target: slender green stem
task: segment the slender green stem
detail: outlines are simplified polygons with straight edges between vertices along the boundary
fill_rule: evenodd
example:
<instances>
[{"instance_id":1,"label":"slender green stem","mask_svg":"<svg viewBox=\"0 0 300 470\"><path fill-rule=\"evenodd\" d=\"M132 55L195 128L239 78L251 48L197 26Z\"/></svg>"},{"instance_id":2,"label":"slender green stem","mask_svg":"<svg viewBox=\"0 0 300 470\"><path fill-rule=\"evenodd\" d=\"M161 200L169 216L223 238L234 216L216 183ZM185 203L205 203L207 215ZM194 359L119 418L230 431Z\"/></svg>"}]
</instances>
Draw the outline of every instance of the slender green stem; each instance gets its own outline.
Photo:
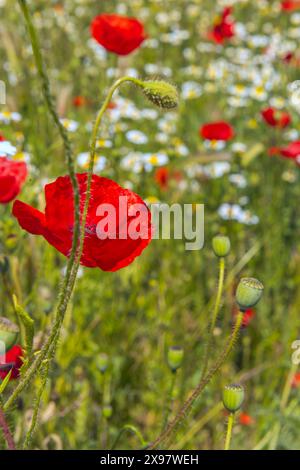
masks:
<instances>
[{"instance_id":1,"label":"slender green stem","mask_svg":"<svg viewBox=\"0 0 300 470\"><path fill-rule=\"evenodd\" d=\"M46 385L49 371L49 361L44 365L45 369L43 370L42 368L42 382L38 391L37 394L33 411L33 413L30 426L28 430L24 441L23 448L24 449L28 448L30 444L37 425L38 419L38 415L43 393Z\"/></svg>"},{"instance_id":2,"label":"slender green stem","mask_svg":"<svg viewBox=\"0 0 300 470\"><path fill-rule=\"evenodd\" d=\"M80 235L80 229L79 192L78 183L75 172L72 150L66 129L62 125L56 112L50 90L49 80L43 64L42 56L36 32L30 16L26 0L18 0L28 29L37 68L42 85L43 94L49 111L57 127L63 141L69 173L73 189L74 197L74 230L72 248L67 266L67 271L59 293L59 299L54 322L49 336L40 353L22 378L4 406L5 411L11 406L39 369L48 352L49 348L59 333L72 292L70 288L70 279L74 263Z\"/></svg>"},{"instance_id":3,"label":"slender green stem","mask_svg":"<svg viewBox=\"0 0 300 470\"><path fill-rule=\"evenodd\" d=\"M292 385L292 381L295 374L299 365L292 363L288 374L283 388L280 404L280 407L281 411L284 411L288 402Z\"/></svg>"},{"instance_id":4,"label":"slender green stem","mask_svg":"<svg viewBox=\"0 0 300 470\"><path fill-rule=\"evenodd\" d=\"M141 433L135 426L128 424L126 424L119 432L116 437L112 445L111 450L114 450L116 447L120 439L125 432L130 432L137 436L140 442L142 447L145 446L146 442L143 437Z\"/></svg>"},{"instance_id":5,"label":"slender green stem","mask_svg":"<svg viewBox=\"0 0 300 470\"><path fill-rule=\"evenodd\" d=\"M224 450L229 450L230 446L231 438L232 434L232 430L234 421L234 413L230 413L229 418L228 416L227 430Z\"/></svg>"},{"instance_id":6,"label":"slender green stem","mask_svg":"<svg viewBox=\"0 0 300 470\"><path fill-rule=\"evenodd\" d=\"M58 339L60 334L60 331L69 302L75 285L77 273L79 267L84 245L84 241L85 227L91 193L91 186L96 150L96 146L97 138L103 115L109 104L116 89L125 82L132 82L139 85L140 81L131 77L123 77L115 82L110 89L104 102L98 113L92 133L90 148L90 161L88 170L88 174L86 195L82 218L82 223L80 233L80 240L79 245L74 262L72 263L70 271L66 278L68 282L64 284L56 314L53 327L49 336L40 353L22 378L10 397L8 399L4 406L5 411L12 406L19 395L28 384L32 378L39 369L44 360L48 360L54 356ZM19 0L23 3L24 0Z\"/></svg>"},{"instance_id":7,"label":"slender green stem","mask_svg":"<svg viewBox=\"0 0 300 470\"><path fill-rule=\"evenodd\" d=\"M13 438L8 425L3 411L0 406L0 428L1 428L6 442L9 450L15 450L15 446Z\"/></svg>"},{"instance_id":8,"label":"slender green stem","mask_svg":"<svg viewBox=\"0 0 300 470\"><path fill-rule=\"evenodd\" d=\"M167 426L170 414L172 413L173 404L174 396L173 398L177 374L177 370L173 370L175 371L172 371L172 376L170 381L170 385L167 400L167 404L166 404L162 431Z\"/></svg>"},{"instance_id":9,"label":"slender green stem","mask_svg":"<svg viewBox=\"0 0 300 470\"><path fill-rule=\"evenodd\" d=\"M214 306L212 317L209 328L207 345L204 358L204 364L202 373L202 377L204 377L207 371L209 361L210 357L213 339L213 334L215 327L220 308L224 283L225 269L225 258L221 256L219 264L219 273L218 286L216 300Z\"/></svg>"},{"instance_id":10,"label":"slender green stem","mask_svg":"<svg viewBox=\"0 0 300 470\"><path fill-rule=\"evenodd\" d=\"M239 312L237 316L236 321L234 327L225 347L219 357L215 363L209 370L206 376L202 378L200 382L189 397L185 402L180 410L172 421L168 425L165 429L148 448L151 449L155 449L168 438L176 428L177 426L187 415L195 401L196 400L227 359L233 348L238 337L239 331L242 324L243 316L243 312Z\"/></svg>"}]
</instances>

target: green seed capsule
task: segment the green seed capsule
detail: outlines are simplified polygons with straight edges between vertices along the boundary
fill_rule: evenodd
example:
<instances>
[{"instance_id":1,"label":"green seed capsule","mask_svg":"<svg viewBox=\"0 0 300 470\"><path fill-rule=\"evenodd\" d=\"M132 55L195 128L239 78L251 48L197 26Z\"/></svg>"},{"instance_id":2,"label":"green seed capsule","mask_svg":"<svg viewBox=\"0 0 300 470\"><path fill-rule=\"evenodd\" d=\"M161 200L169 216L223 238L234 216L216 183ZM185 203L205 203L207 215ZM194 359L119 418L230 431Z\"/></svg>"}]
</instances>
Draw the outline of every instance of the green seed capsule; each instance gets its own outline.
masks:
<instances>
[{"instance_id":1,"label":"green seed capsule","mask_svg":"<svg viewBox=\"0 0 300 470\"><path fill-rule=\"evenodd\" d=\"M219 236L215 236L212 240L212 244L213 250L216 256L220 257L224 257L228 255L230 251L231 243L230 245L230 240L227 236L217 235Z\"/></svg>"},{"instance_id":2,"label":"green seed capsule","mask_svg":"<svg viewBox=\"0 0 300 470\"><path fill-rule=\"evenodd\" d=\"M168 364L172 371L174 372L179 368L181 367L183 361L184 355L184 349L178 346L174 346L169 348L167 358Z\"/></svg>"},{"instance_id":3,"label":"green seed capsule","mask_svg":"<svg viewBox=\"0 0 300 470\"><path fill-rule=\"evenodd\" d=\"M178 92L175 86L169 83L162 80L157 80L149 81L142 81L140 86L141 86L144 94L150 102L151 101L154 105L166 109L171 109L177 107L179 100Z\"/></svg>"},{"instance_id":4,"label":"green seed capsule","mask_svg":"<svg viewBox=\"0 0 300 470\"><path fill-rule=\"evenodd\" d=\"M19 327L8 319L3 317L0 317L0 340L5 346L6 351L7 351L16 343L19 332Z\"/></svg>"},{"instance_id":5,"label":"green seed capsule","mask_svg":"<svg viewBox=\"0 0 300 470\"><path fill-rule=\"evenodd\" d=\"M258 303L262 296L264 287L261 282L254 278L242 278L239 283L236 292L236 300L241 310L243 311L254 306Z\"/></svg>"},{"instance_id":6,"label":"green seed capsule","mask_svg":"<svg viewBox=\"0 0 300 470\"><path fill-rule=\"evenodd\" d=\"M226 386L223 390L223 402L224 406L229 412L234 413L239 410L244 400L244 395L245 395L243 386L238 384L233 384Z\"/></svg>"}]
</instances>

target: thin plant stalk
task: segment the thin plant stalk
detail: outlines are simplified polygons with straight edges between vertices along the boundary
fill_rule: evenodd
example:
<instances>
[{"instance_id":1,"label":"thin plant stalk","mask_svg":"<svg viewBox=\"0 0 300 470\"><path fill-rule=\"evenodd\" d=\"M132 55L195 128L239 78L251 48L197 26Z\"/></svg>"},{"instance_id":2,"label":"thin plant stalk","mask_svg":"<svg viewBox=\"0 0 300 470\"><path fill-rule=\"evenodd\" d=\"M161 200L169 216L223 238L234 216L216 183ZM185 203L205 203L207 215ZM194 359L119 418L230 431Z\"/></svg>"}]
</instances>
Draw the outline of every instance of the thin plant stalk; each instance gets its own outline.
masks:
<instances>
[{"instance_id":1,"label":"thin plant stalk","mask_svg":"<svg viewBox=\"0 0 300 470\"><path fill-rule=\"evenodd\" d=\"M215 363L209 370L206 376L202 378L200 382L189 397L185 402L180 410L172 421L168 424L166 428L148 447L150 449L155 449L167 439L173 433L176 428L180 423L187 415L191 408L194 403L227 359L231 352L237 340L240 329L242 324L243 316L243 312L240 311L236 317L236 321L231 334L224 349Z\"/></svg>"},{"instance_id":2,"label":"thin plant stalk","mask_svg":"<svg viewBox=\"0 0 300 470\"><path fill-rule=\"evenodd\" d=\"M233 423L234 425L234 419L235 413L230 413L228 419L227 425L227 429L225 443L224 450L228 450L230 449L230 445L232 433Z\"/></svg>"},{"instance_id":3,"label":"thin plant stalk","mask_svg":"<svg viewBox=\"0 0 300 470\"><path fill-rule=\"evenodd\" d=\"M54 322L49 336L41 350L32 364L28 369L26 373L20 380L17 386L4 405L4 410L9 409L40 368L43 362L49 358L54 356L61 328L68 305L74 288L83 250L86 219L91 195L91 186L96 150L96 145L99 129L103 115L107 108L111 100L114 93L120 85L126 82L131 82L141 86L141 81L132 77L123 77L115 82L110 89L102 106L99 111L93 128L90 149L90 161L88 171L87 187L80 231L80 212L75 210L75 222L73 244L72 251L68 263L67 272L59 297L59 303L57 308ZM48 78L44 70L40 49L35 30L31 20L26 0L19 0L30 35L36 61L39 72L43 81L43 88L48 107L55 120L64 139L64 143L68 150L68 161L70 177L74 170L72 158L70 156L71 149L68 145L68 139L66 131L61 124L59 119L56 114L55 109L51 107L51 98ZM74 192L75 209L77 204L77 191L79 204L79 192L77 179L74 171L76 186L73 190ZM74 244L76 225L79 218L79 228L78 232L79 240L79 246L77 250L78 241Z\"/></svg>"},{"instance_id":4,"label":"thin plant stalk","mask_svg":"<svg viewBox=\"0 0 300 470\"><path fill-rule=\"evenodd\" d=\"M6 442L9 450L14 450L16 449L13 437L11 433L5 417L5 415L1 407L0 408L0 428L1 428Z\"/></svg>"},{"instance_id":5,"label":"thin plant stalk","mask_svg":"<svg viewBox=\"0 0 300 470\"><path fill-rule=\"evenodd\" d=\"M177 370L173 370L172 373L168 395L167 399L167 403L165 409L163 424L163 428L164 430L168 423L169 417L171 415L173 406L173 402L174 398L173 399L175 384L176 384Z\"/></svg>"},{"instance_id":6,"label":"thin plant stalk","mask_svg":"<svg viewBox=\"0 0 300 470\"><path fill-rule=\"evenodd\" d=\"M225 258L221 256L219 263L219 271L218 286L216 300L214 306L212 317L209 327L207 345L204 358L204 364L202 373L202 377L204 377L207 371L209 361L210 357L213 340L213 334L218 316L220 308L223 290L224 285L225 269Z\"/></svg>"}]
</instances>

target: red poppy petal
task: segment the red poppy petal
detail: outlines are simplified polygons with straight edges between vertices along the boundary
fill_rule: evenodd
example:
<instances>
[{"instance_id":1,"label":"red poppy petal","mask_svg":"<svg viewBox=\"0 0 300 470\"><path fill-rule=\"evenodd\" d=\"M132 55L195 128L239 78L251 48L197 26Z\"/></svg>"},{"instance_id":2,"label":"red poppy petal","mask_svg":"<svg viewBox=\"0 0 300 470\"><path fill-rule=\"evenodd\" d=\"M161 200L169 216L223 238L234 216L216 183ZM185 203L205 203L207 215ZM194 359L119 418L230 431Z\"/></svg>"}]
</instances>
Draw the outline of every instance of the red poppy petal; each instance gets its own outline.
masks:
<instances>
[{"instance_id":1,"label":"red poppy petal","mask_svg":"<svg viewBox=\"0 0 300 470\"><path fill-rule=\"evenodd\" d=\"M39 235L43 235L45 231L45 217L43 213L32 207L18 200L14 202L12 213L17 219L22 228L32 234Z\"/></svg>"}]
</instances>

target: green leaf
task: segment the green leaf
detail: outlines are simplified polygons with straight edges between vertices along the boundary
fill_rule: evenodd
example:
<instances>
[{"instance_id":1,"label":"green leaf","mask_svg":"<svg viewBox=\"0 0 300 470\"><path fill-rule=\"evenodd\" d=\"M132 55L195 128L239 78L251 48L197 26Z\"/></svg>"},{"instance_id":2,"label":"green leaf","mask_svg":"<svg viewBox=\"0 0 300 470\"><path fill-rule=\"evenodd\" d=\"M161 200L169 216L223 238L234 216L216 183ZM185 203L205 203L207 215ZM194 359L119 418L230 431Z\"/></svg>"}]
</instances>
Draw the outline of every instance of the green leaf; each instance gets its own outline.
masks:
<instances>
[{"instance_id":1,"label":"green leaf","mask_svg":"<svg viewBox=\"0 0 300 470\"><path fill-rule=\"evenodd\" d=\"M0 396L3 393L6 387L9 382L12 372L12 369L11 369L6 376L2 382L1 381L0 388Z\"/></svg>"},{"instance_id":2,"label":"green leaf","mask_svg":"<svg viewBox=\"0 0 300 470\"><path fill-rule=\"evenodd\" d=\"M34 335L34 322L33 320L25 310L22 306L19 305L17 299L15 295L13 295L13 301L15 310L20 320L22 325L24 328L24 339L25 343L24 345L26 352L27 356L30 356L32 352Z\"/></svg>"}]
</instances>

